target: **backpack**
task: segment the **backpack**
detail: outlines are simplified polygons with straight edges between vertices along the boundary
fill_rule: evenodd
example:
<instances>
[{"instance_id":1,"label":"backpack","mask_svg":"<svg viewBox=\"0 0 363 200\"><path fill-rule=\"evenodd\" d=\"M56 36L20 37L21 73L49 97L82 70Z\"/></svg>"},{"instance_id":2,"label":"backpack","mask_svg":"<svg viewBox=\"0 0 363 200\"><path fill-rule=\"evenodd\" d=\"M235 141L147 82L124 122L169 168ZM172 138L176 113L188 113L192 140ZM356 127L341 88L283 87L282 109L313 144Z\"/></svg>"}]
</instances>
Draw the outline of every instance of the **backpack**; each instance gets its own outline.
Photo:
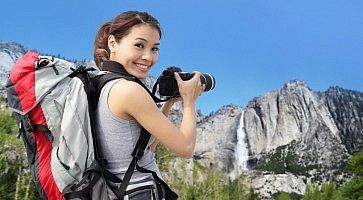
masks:
<instances>
[{"instance_id":1,"label":"backpack","mask_svg":"<svg viewBox=\"0 0 363 200\"><path fill-rule=\"evenodd\" d=\"M145 88L157 103L157 98L148 91L141 81L127 73L125 69L109 68L110 73L105 74L96 69L77 65L68 61L47 56L41 56L34 52L29 51L15 63L6 86L8 106L12 109L19 126L19 138L21 137L24 143L30 170L36 188L40 196L44 199L110 199L110 197L121 199L133 191L127 190L134 169L144 173L151 173L156 184L142 188L152 187L156 188L158 198L175 199L179 198L155 172L143 168L136 163L142 156L151 134L142 128L139 139L132 154L133 158L125 175L123 181L106 169L107 161L99 154L94 120L99 94L102 88L108 81L121 78L137 82ZM117 187L109 183L115 183L121 185Z\"/></svg>"}]
</instances>

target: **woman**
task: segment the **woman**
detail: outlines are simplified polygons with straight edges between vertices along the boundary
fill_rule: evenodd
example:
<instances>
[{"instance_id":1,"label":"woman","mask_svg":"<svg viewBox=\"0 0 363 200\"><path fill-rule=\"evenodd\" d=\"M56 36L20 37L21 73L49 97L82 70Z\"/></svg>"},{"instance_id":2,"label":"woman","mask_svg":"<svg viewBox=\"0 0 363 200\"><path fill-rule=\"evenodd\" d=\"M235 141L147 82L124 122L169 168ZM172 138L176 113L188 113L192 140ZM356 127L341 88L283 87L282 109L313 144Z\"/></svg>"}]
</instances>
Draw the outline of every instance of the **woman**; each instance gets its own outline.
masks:
<instances>
[{"instance_id":1,"label":"woman","mask_svg":"<svg viewBox=\"0 0 363 200\"><path fill-rule=\"evenodd\" d=\"M130 163L132 159L131 154L138 138L141 127L145 128L152 136L142 158L137 162L140 166L156 172L160 178L160 173L156 163L154 151L158 142L163 144L176 155L185 158L190 158L194 150L196 139L196 101L206 87L200 83L200 75L197 71L195 76L187 81L182 81L177 72L175 75L178 85L181 98L183 102L183 118L179 128L174 125L167 117L169 110L176 101L175 99L167 101L160 110L145 89L136 82L123 79L119 79L108 82L102 89L97 110L97 128L99 135L101 153L108 162L107 168L113 173L122 177ZM146 78L151 68L158 60L158 52L161 36L161 29L157 20L146 12L130 11L121 14L113 20L102 25L98 31L95 42L94 58L97 65L102 71L103 66L110 65L124 67L127 72L138 79ZM152 175L135 171L131 179L130 183L140 183L152 180ZM129 199L150 199L150 191L141 191L137 194L130 195Z\"/></svg>"}]
</instances>

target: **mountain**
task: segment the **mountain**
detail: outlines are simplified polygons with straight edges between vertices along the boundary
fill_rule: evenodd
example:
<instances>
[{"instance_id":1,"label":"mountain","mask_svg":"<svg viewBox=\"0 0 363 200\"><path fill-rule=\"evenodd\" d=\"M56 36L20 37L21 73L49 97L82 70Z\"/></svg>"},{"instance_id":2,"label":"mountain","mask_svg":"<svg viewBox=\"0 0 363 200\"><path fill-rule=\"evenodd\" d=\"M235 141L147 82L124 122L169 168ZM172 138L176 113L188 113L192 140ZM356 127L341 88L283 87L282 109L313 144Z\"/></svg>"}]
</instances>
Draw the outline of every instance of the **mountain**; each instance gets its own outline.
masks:
<instances>
[{"instance_id":1,"label":"mountain","mask_svg":"<svg viewBox=\"0 0 363 200\"><path fill-rule=\"evenodd\" d=\"M226 172L232 179L247 171L252 174L252 187L259 193L260 197L269 198L274 193L279 191L294 192L298 194L304 194L306 183L315 182L333 181L341 185L350 176L343 171L347 159L354 153L363 149L363 93L333 86L324 92L314 92L304 81L294 80L287 83L278 90L269 92L259 97L252 99L245 108L230 105L222 108L213 115L203 120L199 127L198 141L195 153L195 159L200 160L200 163L206 167L216 167Z\"/></svg>"},{"instance_id":2,"label":"mountain","mask_svg":"<svg viewBox=\"0 0 363 200\"><path fill-rule=\"evenodd\" d=\"M0 70L3 72L9 72L11 68L11 67L19 57L21 57L26 51L26 49L21 45L17 43L13 42L9 42L1 41L0 39Z\"/></svg>"},{"instance_id":3,"label":"mountain","mask_svg":"<svg viewBox=\"0 0 363 200\"><path fill-rule=\"evenodd\" d=\"M22 56L26 51L26 49L21 45L17 43L13 42L9 42L1 41L0 39L0 91L4 88L4 84L12 66L15 64L16 60Z\"/></svg>"},{"instance_id":4,"label":"mountain","mask_svg":"<svg viewBox=\"0 0 363 200\"><path fill-rule=\"evenodd\" d=\"M344 165L352 154L363 149L363 93L338 87L332 87L322 92L313 91L306 82L298 80L292 80L283 85L280 89L266 93L249 101L245 108L235 105L226 105L208 116L198 113L197 125L198 137L194 155L187 165L175 159L170 160L170 171L175 171L174 176L163 175L166 180L178 180L185 176L189 178L193 173L192 163L195 162L204 168L221 170L227 178L233 180L244 174L248 174L251 180L251 185L256 193L263 199L270 199L272 195L280 191L291 192L303 194L308 183L314 182L321 183L329 180L341 185L351 177L344 170ZM12 66L19 57L28 50L17 43L9 43L0 41L0 82L3 84ZM181 106L179 102L172 111L169 118L177 124L181 122ZM93 61L73 61L79 64L90 66L95 66ZM150 77L145 81L150 89L155 82L155 78Z\"/></svg>"}]
</instances>

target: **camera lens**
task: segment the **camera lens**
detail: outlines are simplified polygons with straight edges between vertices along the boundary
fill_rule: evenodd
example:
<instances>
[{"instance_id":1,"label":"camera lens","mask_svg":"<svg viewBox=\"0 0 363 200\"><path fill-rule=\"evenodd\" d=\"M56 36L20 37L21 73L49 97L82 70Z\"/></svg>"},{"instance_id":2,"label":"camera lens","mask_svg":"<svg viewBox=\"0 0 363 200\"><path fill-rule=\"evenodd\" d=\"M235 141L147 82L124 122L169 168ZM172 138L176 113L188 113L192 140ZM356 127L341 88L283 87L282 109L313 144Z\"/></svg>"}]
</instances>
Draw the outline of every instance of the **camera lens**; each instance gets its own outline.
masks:
<instances>
[{"instance_id":1,"label":"camera lens","mask_svg":"<svg viewBox=\"0 0 363 200\"><path fill-rule=\"evenodd\" d=\"M205 88L204 92L214 89L215 85L215 79L211 74L207 73L200 73L200 80L202 84L205 84ZM194 73L180 72L179 73L181 79L185 81L191 79L194 75Z\"/></svg>"},{"instance_id":2,"label":"camera lens","mask_svg":"<svg viewBox=\"0 0 363 200\"><path fill-rule=\"evenodd\" d=\"M153 94L155 94L157 90L157 88L159 89L159 93L161 96L172 97L178 97L180 96L177 82L174 76L174 72L177 72L180 76L180 78L184 81L190 80L194 75L196 73L183 72L180 68L173 66L171 66L162 72L162 74L158 79L153 88ZM200 73L200 78L201 84L205 84L205 88L204 92L214 89L216 83L215 79L211 74L207 73Z\"/></svg>"},{"instance_id":3,"label":"camera lens","mask_svg":"<svg viewBox=\"0 0 363 200\"><path fill-rule=\"evenodd\" d=\"M202 73L200 77L201 83L204 84L205 84L205 88L204 92L214 89L215 85L215 78L210 74L206 73Z\"/></svg>"}]
</instances>

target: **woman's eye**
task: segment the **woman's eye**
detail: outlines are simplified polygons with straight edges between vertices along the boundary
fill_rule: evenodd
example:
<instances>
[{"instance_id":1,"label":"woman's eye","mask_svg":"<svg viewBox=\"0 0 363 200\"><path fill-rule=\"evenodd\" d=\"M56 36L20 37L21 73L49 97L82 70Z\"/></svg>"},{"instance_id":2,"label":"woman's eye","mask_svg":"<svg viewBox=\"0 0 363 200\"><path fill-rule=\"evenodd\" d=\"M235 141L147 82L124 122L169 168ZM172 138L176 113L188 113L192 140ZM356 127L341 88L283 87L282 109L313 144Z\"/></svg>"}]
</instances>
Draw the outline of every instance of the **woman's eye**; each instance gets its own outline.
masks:
<instances>
[{"instance_id":1,"label":"woman's eye","mask_svg":"<svg viewBox=\"0 0 363 200\"><path fill-rule=\"evenodd\" d=\"M153 49L152 47L152 51L157 52L159 51L159 48L158 47L154 47Z\"/></svg>"},{"instance_id":2,"label":"woman's eye","mask_svg":"<svg viewBox=\"0 0 363 200\"><path fill-rule=\"evenodd\" d=\"M143 48L144 46L142 44L138 43L134 45L139 48Z\"/></svg>"}]
</instances>

